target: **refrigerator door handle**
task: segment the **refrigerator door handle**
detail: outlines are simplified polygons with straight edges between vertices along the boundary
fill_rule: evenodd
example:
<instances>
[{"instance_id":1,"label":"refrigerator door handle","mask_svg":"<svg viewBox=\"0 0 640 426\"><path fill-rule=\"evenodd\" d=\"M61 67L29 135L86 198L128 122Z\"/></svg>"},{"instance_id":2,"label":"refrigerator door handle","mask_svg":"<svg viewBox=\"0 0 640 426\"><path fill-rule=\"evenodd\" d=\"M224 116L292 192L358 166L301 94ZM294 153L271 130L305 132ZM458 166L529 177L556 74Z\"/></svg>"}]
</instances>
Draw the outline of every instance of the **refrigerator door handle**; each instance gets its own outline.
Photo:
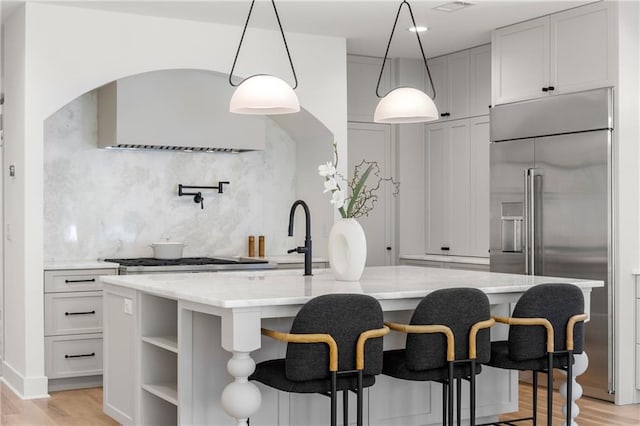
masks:
<instances>
[{"instance_id":1,"label":"refrigerator door handle","mask_svg":"<svg viewBox=\"0 0 640 426\"><path fill-rule=\"evenodd\" d=\"M529 168L526 172L525 199L525 203L527 227L526 247L525 256L526 262L525 273L529 275L535 275L536 241L536 195L535 178L540 175L539 171L534 168Z\"/></svg>"},{"instance_id":2,"label":"refrigerator door handle","mask_svg":"<svg viewBox=\"0 0 640 426\"><path fill-rule=\"evenodd\" d=\"M531 169L526 169L524 172L524 239L523 237L524 246L525 274L530 276L530 259L529 261L530 253L530 220L529 195L530 191L529 180L529 174Z\"/></svg>"}]
</instances>

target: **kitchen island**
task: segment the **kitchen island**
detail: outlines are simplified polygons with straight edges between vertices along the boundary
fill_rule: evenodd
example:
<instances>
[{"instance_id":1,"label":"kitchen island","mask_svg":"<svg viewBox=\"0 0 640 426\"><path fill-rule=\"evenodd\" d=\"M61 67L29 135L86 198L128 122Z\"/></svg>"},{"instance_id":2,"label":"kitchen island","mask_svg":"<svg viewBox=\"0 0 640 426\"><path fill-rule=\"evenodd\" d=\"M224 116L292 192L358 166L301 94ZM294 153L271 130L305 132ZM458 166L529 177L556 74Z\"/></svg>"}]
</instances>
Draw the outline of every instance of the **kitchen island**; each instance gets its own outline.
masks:
<instances>
[{"instance_id":1,"label":"kitchen island","mask_svg":"<svg viewBox=\"0 0 640 426\"><path fill-rule=\"evenodd\" d=\"M304 303L316 296L329 293L364 293L379 299L388 321L407 321L413 309L426 294L439 288L472 287L480 289L488 295L494 315L508 315L510 307L532 285L549 282L566 282L578 285L585 295L585 309L588 313L591 289L603 285L602 281L593 281L472 271L404 266L366 268L360 282L335 281L330 270L314 271L313 277L304 277L300 270L121 276L102 276L104 287L105 368L104 377L104 411L123 424L246 424L246 418L250 416L252 425L325 424L328 417L328 401L324 396L287 394L247 382L256 361L284 356L285 345L260 337L261 326L287 331L293 317ZM440 385L418 382L406 382L379 376L375 386L369 389L365 405L365 420L372 425L397 425L438 424L441 418ZM517 377L515 373L486 368L478 379L477 416L481 419L491 419L504 412L514 411L517 406ZM398 334L385 336L385 349L401 347L404 341ZM494 340L506 337L506 328L493 327L491 335Z\"/></svg>"}]
</instances>

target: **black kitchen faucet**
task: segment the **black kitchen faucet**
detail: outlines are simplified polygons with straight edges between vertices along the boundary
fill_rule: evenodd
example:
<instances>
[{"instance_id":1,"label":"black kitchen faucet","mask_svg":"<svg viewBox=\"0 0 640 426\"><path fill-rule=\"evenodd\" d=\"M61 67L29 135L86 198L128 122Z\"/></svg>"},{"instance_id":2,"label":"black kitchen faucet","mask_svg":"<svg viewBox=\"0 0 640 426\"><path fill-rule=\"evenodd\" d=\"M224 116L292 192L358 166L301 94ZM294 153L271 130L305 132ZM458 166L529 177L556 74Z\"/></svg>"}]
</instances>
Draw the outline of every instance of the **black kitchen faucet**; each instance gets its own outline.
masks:
<instances>
[{"instance_id":1,"label":"black kitchen faucet","mask_svg":"<svg viewBox=\"0 0 640 426\"><path fill-rule=\"evenodd\" d=\"M305 245L294 248L287 251L289 253L295 252L300 253L304 253L305 257L305 269L304 276L312 276L312 243L310 233L311 235L311 221L309 208L305 202L301 200L297 200L293 204L290 211L288 230L288 235L293 237L294 216L297 206L302 206L305 213Z\"/></svg>"}]
</instances>

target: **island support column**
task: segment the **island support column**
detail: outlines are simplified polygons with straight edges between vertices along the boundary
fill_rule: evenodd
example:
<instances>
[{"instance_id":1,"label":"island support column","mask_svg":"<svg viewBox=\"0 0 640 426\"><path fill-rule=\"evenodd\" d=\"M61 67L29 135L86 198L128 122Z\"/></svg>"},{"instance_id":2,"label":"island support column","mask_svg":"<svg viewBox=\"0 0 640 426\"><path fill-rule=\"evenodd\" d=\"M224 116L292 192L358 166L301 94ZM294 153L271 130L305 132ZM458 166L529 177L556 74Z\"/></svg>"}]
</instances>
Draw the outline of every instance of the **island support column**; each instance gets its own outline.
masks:
<instances>
[{"instance_id":1,"label":"island support column","mask_svg":"<svg viewBox=\"0 0 640 426\"><path fill-rule=\"evenodd\" d=\"M226 312L222 317L222 345L224 349L232 353L232 357L227 364L227 370L236 379L225 387L221 399L222 405L227 414L235 418L238 426L248 425L247 419L259 409L262 399L260 391L257 386L248 381L248 377L255 371L255 361L250 357L250 352L259 349L261 345L261 335L260 330L261 322L260 309L239 309Z\"/></svg>"}]
</instances>

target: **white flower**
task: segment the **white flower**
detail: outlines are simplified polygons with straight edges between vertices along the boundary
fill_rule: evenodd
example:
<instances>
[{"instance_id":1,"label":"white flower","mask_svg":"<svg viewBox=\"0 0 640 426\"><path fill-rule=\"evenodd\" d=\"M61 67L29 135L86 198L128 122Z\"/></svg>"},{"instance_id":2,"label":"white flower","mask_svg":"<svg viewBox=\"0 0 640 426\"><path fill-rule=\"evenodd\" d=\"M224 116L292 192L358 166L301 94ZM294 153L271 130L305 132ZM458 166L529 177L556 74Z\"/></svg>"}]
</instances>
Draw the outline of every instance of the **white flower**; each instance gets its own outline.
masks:
<instances>
[{"instance_id":1,"label":"white flower","mask_svg":"<svg viewBox=\"0 0 640 426\"><path fill-rule=\"evenodd\" d=\"M334 176L336 172L336 170L331 161L330 161L325 164L322 164L318 166L318 172L320 176L327 177Z\"/></svg>"},{"instance_id":2,"label":"white flower","mask_svg":"<svg viewBox=\"0 0 640 426\"><path fill-rule=\"evenodd\" d=\"M334 191L338 189L338 186L336 181L334 177L329 177L325 180L324 185L324 189L323 193L326 193L330 191Z\"/></svg>"},{"instance_id":3,"label":"white flower","mask_svg":"<svg viewBox=\"0 0 640 426\"><path fill-rule=\"evenodd\" d=\"M332 199L330 203L335 205L338 209L342 207L343 207L345 200L345 196L343 191L341 190L335 190L332 195Z\"/></svg>"}]
</instances>

